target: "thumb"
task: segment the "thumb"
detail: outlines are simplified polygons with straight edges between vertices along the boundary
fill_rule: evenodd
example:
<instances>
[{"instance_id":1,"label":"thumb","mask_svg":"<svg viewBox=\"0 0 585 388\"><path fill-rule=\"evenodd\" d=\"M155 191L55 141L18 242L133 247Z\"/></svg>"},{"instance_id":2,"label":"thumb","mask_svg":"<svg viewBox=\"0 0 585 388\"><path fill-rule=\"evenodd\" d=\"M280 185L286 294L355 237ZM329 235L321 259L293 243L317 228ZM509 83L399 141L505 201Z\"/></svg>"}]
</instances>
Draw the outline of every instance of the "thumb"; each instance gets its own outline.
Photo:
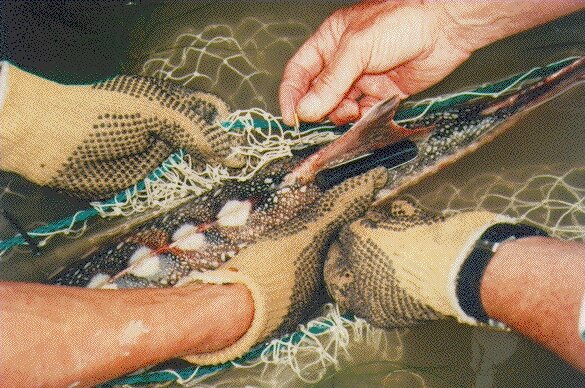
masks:
<instances>
[{"instance_id":1,"label":"thumb","mask_svg":"<svg viewBox=\"0 0 585 388\"><path fill-rule=\"evenodd\" d=\"M353 34L342 38L334 55L326 62L323 70L315 80L313 85L305 96L299 101L298 112L299 118L304 121L314 122L322 119L336 108L348 92L355 81L365 71L367 64L366 56L367 48L359 47L358 40Z\"/></svg>"}]
</instances>

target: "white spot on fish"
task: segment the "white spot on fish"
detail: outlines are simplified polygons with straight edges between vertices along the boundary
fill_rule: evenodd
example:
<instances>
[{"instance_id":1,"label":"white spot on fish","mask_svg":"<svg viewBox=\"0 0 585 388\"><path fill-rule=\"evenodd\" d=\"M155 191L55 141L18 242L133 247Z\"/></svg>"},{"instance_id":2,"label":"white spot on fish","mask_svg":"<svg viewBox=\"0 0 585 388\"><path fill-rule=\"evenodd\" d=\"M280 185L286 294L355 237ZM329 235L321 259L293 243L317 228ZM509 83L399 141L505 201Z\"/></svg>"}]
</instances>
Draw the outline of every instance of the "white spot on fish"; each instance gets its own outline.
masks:
<instances>
[{"instance_id":1,"label":"white spot on fish","mask_svg":"<svg viewBox=\"0 0 585 388\"><path fill-rule=\"evenodd\" d=\"M195 250L199 249L208 243L205 236L202 232L198 232L198 227L190 223L186 223L179 227L173 234L171 239L174 242L171 246L177 247L181 249L188 250Z\"/></svg>"},{"instance_id":2,"label":"white spot on fish","mask_svg":"<svg viewBox=\"0 0 585 388\"><path fill-rule=\"evenodd\" d=\"M118 288L118 286L114 283L107 283L100 288L105 289L110 289L117 290Z\"/></svg>"},{"instance_id":3,"label":"white spot on fish","mask_svg":"<svg viewBox=\"0 0 585 388\"><path fill-rule=\"evenodd\" d=\"M98 288L102 286L102 285L110 280L110 276L106 274L102 273L98 273L92 277L90 281L87 285L86 287L89 288Z\"/></svg>"},{"instance_id":4,"label":"white spot on fish","mask_svg":"<svg viewBox=\"0 0 585 388\"><path fill-rule=\"evenodd\" d=\"M129 265L133 264L134 262L147 256L152 255L153 251L149 248L144 246L141 246L133 253L128 262Z\"/></svg>"},{"instance_id":5,"label":"white spot on fish","mask_svg":"<svg viewBox=\"0 0 585 388\"><path fill-rule=\"evenodd\" d=\"M197 226L194 225L190 223L186 223L182 225L173 233L173 234L171 238L172 241L177 241L183 238L188 234L197 233Z\"/></svg>"},{"instance_id":6,"label":"white spot on fish","mask_svg":"<svg viewBox=\"0 0 585 388\"><path fill-rule=\"evenodd\" d=\"M129 268L128 273L143 278L150 278L158 274L161 269L159 256L151 256L143 258L138 262L134 265Z\"/></svg>"},{"instance_id":7,"label":"white spot on fish","mask_svg":"<svg viewBox=\"0 0 585 388\"><path fill-rule=\"evenodd\" d=\"M264 181L264 183L269 184L270 184L274 181L270 178L266 178Z\"/></svg>"},{"instance_id":8,"label":"white spot on fish","mask_svg":"<svg viewBox=\"0 0 585 388\"><path fill-rule=\"evenodd\" d=\"M249 216L252 209L252 203L249 201L229 200L222 208L217 215L218 223L223 226L241 226L245 224Z\"/></svg>"},{"instance_id":9,"label":"white spot on fish","mask_svg":"<svg viewBox=\"0 0 585 388\"><path fill-rule=\"evenodd\" d=\"M119 338L119 344L123 346L126 345L133 345L137 343L140 336L149 332L151 330L140 320L131 320L128 324L122 331Z\"/></svg>"},{"instance_id":10,"label":"white spot on fish","mask_svg":"<svg viewBox=\"0 0 585 388\"><path fill-rule=\"evenodd\" d=\"M207 239L204 233L192 233L194 234L189 234L177 241L170 245L179 248L183 250L197 250L203 247L207 244Z\"/></svg>"}]
</instances>

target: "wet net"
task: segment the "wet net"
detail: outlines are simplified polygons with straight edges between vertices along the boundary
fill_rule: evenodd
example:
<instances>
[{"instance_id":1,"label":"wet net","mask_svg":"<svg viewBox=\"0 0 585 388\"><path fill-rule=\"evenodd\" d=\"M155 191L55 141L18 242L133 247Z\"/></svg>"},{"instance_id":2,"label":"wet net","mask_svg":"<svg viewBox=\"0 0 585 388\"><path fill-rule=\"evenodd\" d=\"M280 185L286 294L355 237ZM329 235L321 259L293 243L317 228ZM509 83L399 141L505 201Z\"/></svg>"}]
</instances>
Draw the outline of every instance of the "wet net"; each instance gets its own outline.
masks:
<instances>
[{"instance_id":1,"label":"wet net","mask_svg":"<svg viewBox=\"0 0 585 388\"><path fill-rule=\"evenodd\" d=\"M265 92L258 86L277 76L265 70L261 62L269 60L261 54L277 43L296 47L306 34L306 26L300 24L296 26L302 33L294 34L277 23L263 23L253 19L246 19L236 28L221 25L209 26L197 33L184 33L177 37L170 55L153 56L144 63L143 74L159 77L193 88L207 90L222 96L232 105L247 108L233 113L221 126L247 139L237 151L246 158L246 166L236 174L218 166L208 166L201 174L192 170L190 156L180 149L144 180L108 201L92 203L92 208L78 212L70 217L29 231L31 237L43 239L41 245L51 237L60 234L79 237L94 217L124 217L149 210L170 208L216 187L227 180L247 180L268 163L282 157L292 156L292 151L332 141L348 127L336 128L329 123L291 128L282 124L279 118L266 112ZM391 361L399 361L403 355L402 335L407 331L386 331L374 328L359 318L341 315L335 306L327 305L320 317L301 326L297 332L258 346L239 360L221 365L208 367L193 366L170 370L145 371L110 382L104 386L130 386L143 385L166 386L170 384L190 386L211 383L216 376L227 369L254 369L256 376L251 384L282 385L299 382L313 384L327 377L329 372L340 368L342 360L351 360L354 355L349 350L352 343L359 343L372 350L369 355ZM585 237L585 167L574 167L559 171L533 168L525 174L515 171L508 176L492 174L480 175L464 186L447 185L416 199L426 206L451 212L474 209L484 209L512 216L546 228L553 235L561 238L584 241ZM404 104L396 117L397 122L413 120L431 111L438 111L483 95L496 97L553 73L572 62L575 58L568 58L547 66L533 69L500 82L456 94ZM412 386L424 386L424 381L417 371L398 363L392 374L413 382ZM0 254L28 243L23 236L17 235L0 243ZM244 377L222 378L213 385L225 386L246 384ZM360 352L361 362L366 357Z\"/></svg>"},{"instance_id":2,"label":"wet net","mask_svg":"<svg viewBox=\"0 0 585 388\"><path fill-rule=\"evenodd\" d=\"M459 187L449 184L444 185L418 198L412 198L424 206L450 213L474 210L485 210L509 216L544 229L551 235L566 240L585 241L585 167L581 166L569 167L536 165L523 169L515 169L495 174L480 174Z\"/></svg>"},{"instance_id":3,"label":"wet net","mask_svg":"<svg viewBox=\"0 0 585 388\"><path fill-rule=\"evenodd\" d=\"M234 150L245 158L247 164L235 174L220 166L207 165L203 172L196 172L192 167L190 156L181 149L173 154L146 178L107 201L91 203L92 208L80 211L68 218L37 228L27 233L32 237L42 238L38 246L44 246L50 237L60 234L80 236L86 228L88 220L95 217L124 216L157 208L167 209L176 206L189 198L200 195L228 180L247 180L268 163L283 157L292 156L292 151L328 142L336 138L351 126L337 127L327 122L315 125L304 125L292 128L281 123L280 118L258 108L235 111L222 125L227 130L235 132L246 139L243 145ZM528 82L533 82L555 72L573 62L577 57L571 57L543 67L536 68L502 81L472 90L423 100L416 102L406 102L395 116L395 121L399 123L417 119L427 113L441 110L473 99L479 96L497 97L516 89ZM26 240L21 234L0 242L0 256L17 245L28 245Z\"/></svg>"}]
</instances>

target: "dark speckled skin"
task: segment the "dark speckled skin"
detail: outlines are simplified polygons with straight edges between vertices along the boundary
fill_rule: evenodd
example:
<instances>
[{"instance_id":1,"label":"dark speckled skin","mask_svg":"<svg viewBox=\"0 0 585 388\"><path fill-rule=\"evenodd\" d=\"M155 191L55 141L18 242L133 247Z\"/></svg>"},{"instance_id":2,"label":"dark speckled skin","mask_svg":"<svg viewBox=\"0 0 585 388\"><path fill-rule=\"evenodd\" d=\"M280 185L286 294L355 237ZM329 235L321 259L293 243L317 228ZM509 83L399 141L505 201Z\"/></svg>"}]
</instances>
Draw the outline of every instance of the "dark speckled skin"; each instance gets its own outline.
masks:
<instances>
[{"instance_id":1,"label":"dark speckled skin","mask_svg":"<svg viewBox=\"0 0 585 388\"><path fill-rule=\"evenodd\" d=\"M141 226L133 232L79 263L64 270L51 282L56 284L86 287L93 277L99 274L104 274L110 277L109 284L115 284L117 288L172 286L183 276L194 270L208 270L216 268L238 252L242 248L273 229L285 223L297 215L319 197L322 191L314 185L277 188L283 177L290 169L290 161L274 165L248 182L230 182L215 192L209 193ZM130 257L141 247L146 247L154 251L159 260L159 270L157 276L140 277L124 272L129 266ZM250 201L252 210L244 225L236 226L225 226L218 223L216 216L228 201ZM179 228L185 224L192 225L200 230L206 242L204 249L183 249L172 246L172 237Z\"/></svg>"},{"instance_id":2,"label":"dark speckled skin","mask_svg":"<svg viewBox=\"0 0 585 388\"><path fill-rule=\"evenodd\" d=\"M418 120L404 124L406 128L435 127L429 137L417 142L419 156L411 162L389 171L388 196L392 196L406 187L435 172L477 148L508 128L517 117L544 102L560 94L584 80L585 74L585 57L581 57L567 67L548 77L516 91L497 98L484 97L434 113L427 114Z\"/></svg>"},{"instance_id":3,"label":"dark speckled skin","mask_svg":"<svg viewBox=\"0 0 585 388\"><path fill-rule=\"evenodd\" d=\"M291 160L284 160L267 167L261 174L247 182L231 182L215 192L208 194L141 226L133 232L79 263L65 269L53 280L54 284L88 287L97 274L99 282L94 282L93 287L125 288L130 287L160 287L171 286L192 270L204 271L216 268L238 252L243 247L259 239L270 238L273 231L302 214L322 195L322 190L313 183L303 186L297 184L279 189L279 184L296 163ZM469 152L501 131L501 125L519 114L560 93L583 79L585 71L585 58L580 58L572 65L536 83L497 99L486 97L442 111L428 114L405 125L406 130L432 126L432 132L425 139L417 141L418 157L412 161L389 171L389 189L394 193ZM217 222L217 214L229 201L238 201L250 204L251 210L243 225L223 226ZM193 249L184 249L173 244L173 234L186 224L193 230L200 232L204 246ZM131 258L137 250L146 251L150 249L145 257L156 257L156 271L140 277L128 270ZM133 265L141 264L139 259ZM338 141L344 141L342 136Z\"/></svg>"}]
</instances>

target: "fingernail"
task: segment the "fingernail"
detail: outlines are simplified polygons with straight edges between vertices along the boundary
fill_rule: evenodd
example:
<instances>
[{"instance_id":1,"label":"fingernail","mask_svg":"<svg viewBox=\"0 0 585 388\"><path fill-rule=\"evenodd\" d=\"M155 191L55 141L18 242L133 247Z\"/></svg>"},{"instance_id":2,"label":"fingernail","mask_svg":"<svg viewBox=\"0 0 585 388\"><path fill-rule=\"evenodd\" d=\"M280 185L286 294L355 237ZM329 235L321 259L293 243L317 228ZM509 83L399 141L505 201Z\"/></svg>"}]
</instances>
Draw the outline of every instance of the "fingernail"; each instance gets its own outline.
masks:
<instances>
[{"instance_id":1,"label":"fingernail","mask_svg":"<svg viewBox=\"0 0 585 388\"><path fill-rule=\"evenodd\" d=\"M298 114L302 120L316 120L320 118L324 115L320 110L321 102L317 95L313 92L309 92L300 102L298 108Z\"/></svg>"}]
</instances>

